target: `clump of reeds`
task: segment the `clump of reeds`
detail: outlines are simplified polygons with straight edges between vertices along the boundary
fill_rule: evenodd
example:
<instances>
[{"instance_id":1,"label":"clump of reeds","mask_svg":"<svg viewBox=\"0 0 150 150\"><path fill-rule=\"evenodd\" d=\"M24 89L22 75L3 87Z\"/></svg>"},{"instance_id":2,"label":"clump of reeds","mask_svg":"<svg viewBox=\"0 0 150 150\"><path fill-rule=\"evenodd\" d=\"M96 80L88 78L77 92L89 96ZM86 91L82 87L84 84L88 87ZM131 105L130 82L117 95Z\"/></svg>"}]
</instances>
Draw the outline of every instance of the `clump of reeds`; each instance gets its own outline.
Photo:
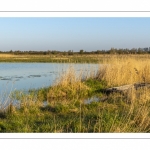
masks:
<instances>
[{"instance_id":1,"label":"clump of reeds","mask_svg":"<svg viewBox=\"0 0 150 150\"><path fill-rule=\"evenodd\" d=\"M68 97L66 98L76 96L78 95L80 98L80 95L86 95L88 93L88 89L89 89L82 81L82 72L77 75L74 69L74 68L70 67L72 68L70 68L59 77L55 83L55 85L50 88L49 91L47 95L48 99L51 98L57 98Z\"/></svg>"},{"instance_id":2,"label":"clump of reeds","mask_svg":"<svg viewBox=\"0 0 150 150\"><path fill-rule=\"evenodd\" d=\"M129 90L126 94L122 95L123 94L118 94L118 95L114 93L108 96L108 102L113 104L113 105L119 107L115 109L117 110L113 110L113 108L106 108L110 111L104 112L106 111L105 109L101 111L101 121L106 120L104 114L107 114L108 119L107 121L107 125L104 129L102 122L100 125L102 131L111 132L149 132L150 130L150 113L149 109L150 103L150 89L146 87L147 88L133 89ZM106 81L108 87L120 86L122 85L138 83L150 83L150 62L148 58L136 57L131 56L127 57L127 55L124 59L124 57L113 56L113 57L106 61L99 69L96 76L96 79ZM113 113L114 115L111 114Z\"/></svg>"},{"instance_id":3,"label":"clump of reeds","mask_svg":"<svg viewBox=\"0 0 150 150\"><path fill-rule=\"evenodd\" d=\"M146 83L150 82L150 62L147 58L146 60L140 59L142 60L138 59L137 60L134 58L122 58L120 59L111 57L109 61L109 64L105 64L101 66L100 66L99 70L97 74L97 78L101 80L105 80L107 82L108 86L117 86L126 84L141 83Z\"/></svg>"},{"instance_id":4,"label":"clump of reeds","mask_svg":"<svg viewBox=\"0 0 150 150\"><path fill-rule=\"evenodd\" d=\"M119 124L116 126L117 128L114 127L114 131L112 132L149 132L150 130L150 112L149 108L150 102L150 89L146 88L140 88L142 89L138 89L137 91L133 89L133 92L132 89L124 99L125 104L126 102L126 105L123 106L122 110L121 110L119 115L121 116L120 119L120 124Z\"/></svg>"},{"instance_id":5,"label":"clump of reeds","mask_svg":"<svg viewBox=\"0 0 150 150\"><path fill-rule=\"evenodd\" d=\"M14 112L15 111L15 107L13 105L14 100L12 99L11 94L13 88L13 84L9 93L8 94L7 89L8 88L4 89L4 92L3 90L0 96L0 113L3 114L1 113Z\"/></svg>"}]
</instances>

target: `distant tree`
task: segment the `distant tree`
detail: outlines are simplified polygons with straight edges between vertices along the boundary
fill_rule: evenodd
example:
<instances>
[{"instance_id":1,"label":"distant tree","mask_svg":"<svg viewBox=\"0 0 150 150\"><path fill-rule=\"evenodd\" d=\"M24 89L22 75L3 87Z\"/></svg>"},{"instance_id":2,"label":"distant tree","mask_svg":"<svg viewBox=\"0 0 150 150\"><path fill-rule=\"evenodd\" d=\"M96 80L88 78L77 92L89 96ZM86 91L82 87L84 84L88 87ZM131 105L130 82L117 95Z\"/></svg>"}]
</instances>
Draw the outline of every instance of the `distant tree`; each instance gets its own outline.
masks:
<instances>
[{"instance_id":1,"label":"distant tree","mask_svg":"<svg viewBox=\"0 0 150 150\"><path fill-rule=\"evenodd\" d=\"M124 48L124 54L129 54L130 52L130 50L126 48L125 50Z\"/></svg>"},{"instance_id":2,"label":"distant tree","mask_svg":"<svg viewBox=\"0 0 150 150\"><path fill-rule=\"evenodd\" d=\"M99 54L101 53L100 50L98 50L94 53Z\"/></svg>"},{"instance_id":3,"label":"distant tree","mask_svg":"<svg viewBox=\"0 0 150 150\"><path fill-rule=\"evenodd\" d=\"M63 55L66 55L67 54L65 50L63 53L62 51Z\"/></svg>"},{"instance_id":4,"label":"distant tree","mask_svg":"<svg viewBox=\"0 0 150 150\"><path fill-rule=\"evenodd\" d=\"M46 55L48 53L45 51L44 50L43 55Z\"/></svg>"},{"instance_id":5,"label":"distant tree","mask_svg":"<svg viewBox=\"0 0 150 150\"><path fill-rule=\"evenodd\" d=\"M116 54L116 52L117 50L113 48L112 47L109 51L110 54Z\"/></svg>"},{"instance_id":6,"label":"distant tree","mask_svg":"<svg viewBox=\"0 0 150 150\"><path fill-rule=\"evenodd\" d=\"M11 50L8 52L12 53L14 51Z\"/></svg>"},{"instance_id":7,"label":"distant tree","mask_svg":"<svg viewBox=\"0 0 150 150\"><path fill-rule=\"evenodd\" d=\"M56 54L58 53L54 50L52 50L51 52L52 54Z\"/></svg>"},{"instance_id":8,"label":"distant tree","mask_svg":"<svg viewBox=\"0 0 150 150\"><path fill-rule=\"evenodd\" d=\"M84 50L82 48L79 53L82 54L84 53Z\"/></svg>"},{"instance_id":9,"label":"distant tree","mask_svg":"<svg viewBox=\"0 0 150 150\"><path fill-rule=\"evenodd\" d=\"M120 49L116 51L118 55L119 54L122 54L124 52L122 51L124 50Z\"/></svg>"},{"instance_id":10,"label":"distant tree","mask_svg":"<svg viewBox=\"0 0 150 150\"><path fill-rule=\"evenodd\" d=\"M73 50L68 50L68 55L73 55Z\"/></svg>"},{"instance_id":11,"label":"distant tree","mask_svg":"<svg viewBox=\"0 0 150 150\"><path fill-rule=\"evenodd\" d=\"M47 54L49 54L50 56L51 52L50 50L49 50L47 50Z\"/></svg>"},{"instance_id":12,"label":"distant tree","mask_svg":"<svg viewBox=\"0 0 150 150\"><path fill-rule=\"evenodd\" d=\"M144 53L142 52L144 51L140 48L139 47L137 53L140 54Z\"/></svg>"},{"instance_id":13,"label":"distant tree","mask_svg":"<svg viewBox=\"0 0 150 150\"><path fill-rule=\"evenodd\" d=\"M133 48L130 50L131 54L136 54L137 53L137 49Z\"/></svg>"}]
</instances>

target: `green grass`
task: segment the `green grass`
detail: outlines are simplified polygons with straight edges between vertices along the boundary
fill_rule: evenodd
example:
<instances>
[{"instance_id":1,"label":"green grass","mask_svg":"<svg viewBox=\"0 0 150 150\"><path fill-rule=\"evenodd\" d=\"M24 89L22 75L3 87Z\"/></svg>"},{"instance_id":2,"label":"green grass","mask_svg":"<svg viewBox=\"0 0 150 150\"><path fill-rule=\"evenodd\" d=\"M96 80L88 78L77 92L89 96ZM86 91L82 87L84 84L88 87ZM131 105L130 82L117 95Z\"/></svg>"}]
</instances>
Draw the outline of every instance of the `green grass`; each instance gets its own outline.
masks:
<instances>
[{"instance_id":1,"label":"green grass","mask_svg":"<svg viewBox=\"0 0 150 150\"><path fill-rule=\"evenodd\" d=\"M106 86L106 82L94 79L88 79L82 83L81 87L87 87L85 91L85 88L76 89L76 84L73 84L64 89L63 87L53 87L42 89L36 90L32 90L28 93L18 92L20 91L14 93L13 97L17 98L20 102L20 108L18 109L11 105L7 111L8 112L0 112L0 132L3 133L56 133L54 132L61 133L91 133L95 132L97 133L101 132L105 133L116 132L150 132L150 113L149 109L150 105L150 101L139 101L138 98L133 99L131 98L129 102L129 96L124 96L120 94L109 94L107 101L102 102L98 102L94 101L88 104L84 102L85 97L95 96L93 95L106 96L101 92ZM47 96L51 90L51 88L55 94L55 89L65 92L65 90L69 91L65 97L53 97L52 99L48 99ZM47 105L45 105L42 103L47 99Z\"/></svg>"},{"instance_id":2,"label":"green grass","mask_svg":"<svg viewBox=\"0 0 150 150\"><path fill-rule=\"evenodd\" d=\"M40 62L44 63L48 62L53 63L96 63L101 62L103 58L102 56L98 57L95 55L70 55L72 56L68 55L67 56L61 55L56 55L58 54L52 55L15 55L11 54L7 55L7 54L4 55L0 54L0 62L28 62L26 63L33 62Z\"/></svg>"}]
</instances>

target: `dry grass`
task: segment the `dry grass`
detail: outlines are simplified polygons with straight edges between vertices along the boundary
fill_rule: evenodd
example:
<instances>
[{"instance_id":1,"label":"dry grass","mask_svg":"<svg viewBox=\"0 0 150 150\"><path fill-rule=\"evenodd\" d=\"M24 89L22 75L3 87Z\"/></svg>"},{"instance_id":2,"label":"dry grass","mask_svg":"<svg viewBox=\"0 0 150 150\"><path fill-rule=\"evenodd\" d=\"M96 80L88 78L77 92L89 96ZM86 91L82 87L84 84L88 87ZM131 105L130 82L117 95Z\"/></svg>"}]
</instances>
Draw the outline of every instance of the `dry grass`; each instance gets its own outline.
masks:
<instances>
[{"instance_id":1,"label":"dry grass","mask_svg":"<svg viewBox=\"0 0 150 150\"><path fill-rule=\"evenodd\" d=\"M138 82L146 82L146 83L150 82L150 61L147 57L143 58L133 57L121 57L115 56L111 58L110 57L109 62L105 62L105 65L101 66L97 75L97 78L103 80L107 81L108 86L112 87L115 86L123 85L128 84L132 84Z\"/></svg>"},{"instance_id":2,"label":"dry grass","mask_svg":"<svg viewBox=\"0 0 150 150\"><path fill-rule=\"evenodd\" d=\"M11 57L15 57L15 55L9 54L0 54L0 57L7 57L5 58Z\"/></svg>"},{"instance_id":3,"label":"dry grass","mask_svg":"<svg viewBox=\"0 0 150 150\"><path fill-rule=\"evenodd\" d=\"M3 62L16 62L14 61L21 62L27 62L26 59L28 59L28 62L63 62L61 61L65 62L82 63L104 63L108 62L107 63L111 62L112 58L114 58L118 60L118 61L125 60L129 58L131 59L142 60L147 59L147 61L150 57L150 55L149 54L137 55L127 54L129 55L119 55L101 54L83 54L85 55L77 54L71 55L53 54L48 55L26 54L19 55L11 54L0 54L0 61Z\"/></svg>"},{"instance_id":4,"label":"dry grass","mask_svg":"<svg viewBox=\"0 0 150 150\"><path fill-rule=\"evenodd\" d=\"M60 75L56 81L55 82L54 86L51 87L47 95L49 100L49 98L60 98L64 97L66 98L82 95L82 96L87 94L89 88L82 82L82 72L80 72L77 76L77 73L75 71L73 67L70 67L67 71Z\"/></svg>"}]
</instances>

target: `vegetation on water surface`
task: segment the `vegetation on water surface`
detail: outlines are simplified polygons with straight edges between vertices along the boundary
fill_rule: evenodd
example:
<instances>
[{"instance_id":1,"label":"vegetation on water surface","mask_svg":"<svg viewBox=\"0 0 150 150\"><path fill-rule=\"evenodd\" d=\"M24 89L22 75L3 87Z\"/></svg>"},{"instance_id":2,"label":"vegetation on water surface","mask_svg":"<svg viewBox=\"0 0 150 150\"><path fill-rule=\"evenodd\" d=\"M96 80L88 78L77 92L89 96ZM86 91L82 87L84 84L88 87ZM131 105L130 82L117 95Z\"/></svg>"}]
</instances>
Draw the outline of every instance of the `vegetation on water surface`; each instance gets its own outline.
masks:
<instances>
[{"instance_id":1,"label":"vegetation on water surface","mask_svg":"<svg viewBox=\"0 0 150 150\"><path fill-rule=\"evenodd\" d=\"M132 84L136 82L144 82L148 83L150 79L149 75L150 67L150 62L148 57L135 57L127 56L123 57L114 56L104 61L105 65L101 66L95 75L92 74L87 78L81 74L77 77L72 67L64 74L60 78L53 86L37 90L30 90L29 93L19 92L13 93L12 99L18 99L19 104L18 107L10 104L6 111L0 111L0 132L43 132L52 133L56 132L65 133L71 132L75 133L104 132L126 132L133 133L150 132L150 88L142 88L137 90L133 89L128 91L126 94L116 93L106 94L104 91L105 88L127 84ZM89 97L93 97L91 102L86 102ZM107 97L107 101L101 101L102 97Z\"/></svg>"}]
</instances>

